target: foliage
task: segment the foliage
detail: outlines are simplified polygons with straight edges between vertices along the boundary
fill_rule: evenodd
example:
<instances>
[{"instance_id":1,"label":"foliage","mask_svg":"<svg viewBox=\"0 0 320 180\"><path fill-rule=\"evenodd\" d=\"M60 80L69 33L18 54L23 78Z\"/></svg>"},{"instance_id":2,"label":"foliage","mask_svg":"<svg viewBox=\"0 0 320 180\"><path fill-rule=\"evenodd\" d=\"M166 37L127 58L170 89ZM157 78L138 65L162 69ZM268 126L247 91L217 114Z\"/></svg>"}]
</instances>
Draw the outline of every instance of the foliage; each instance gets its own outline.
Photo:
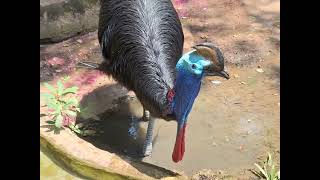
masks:
<instances>
[{"instance_id":1,"label":"foliage","mask_svg":"<svg viewBox=\"0 0 320 180\"><path fill-rule=\"evenodd\" d=\"M56 88L47 83L44 84L46 88L51 92L47 93L43 93L42 95L45 99L46 104L50 111L48 115L52 117L49 123L54 125L56 128L61 129L64 125L64 127L68 127L73 131L80 134L81 132L75 123L75 119L77 115L78 112L80 112L79 103L77 99L73 96L69 96L77 93L78 89L78 87L73 87L65 88L61 80L58 80L56 87ZM68 78L64 78L64 81L68 80Z\"/></svg>"},{"instance_id":2,"label":"foliage","mask_svg":"<svg viewBox=\"0 0 320 180\"><path fill-rule=\"evenodd\" d=\"M272 162L272 157L270 153L268 153L268 156L266 162L264 162L263 168L259 165L255 163L255 165L259 170L259 172L254 170L252 170L253 172L254 173L261 178L268 180L280 180L280 170L276 172L275 165L273 161Z\"/></svg>"}]
</instances>

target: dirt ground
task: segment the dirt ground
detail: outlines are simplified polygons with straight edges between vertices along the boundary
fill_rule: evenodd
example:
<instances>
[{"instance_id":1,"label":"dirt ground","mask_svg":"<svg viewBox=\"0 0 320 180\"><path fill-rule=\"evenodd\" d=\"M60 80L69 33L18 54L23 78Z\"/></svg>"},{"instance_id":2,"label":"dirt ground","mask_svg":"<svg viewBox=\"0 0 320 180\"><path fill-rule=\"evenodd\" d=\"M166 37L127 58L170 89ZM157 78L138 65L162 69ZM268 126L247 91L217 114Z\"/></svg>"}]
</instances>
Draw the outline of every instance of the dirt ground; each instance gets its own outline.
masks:
<instances>
[{"instance_id":1,"label":"dirt ground","mask_svg":"<svg viewBox=\"0 0 320 180\"><path fill-rule=\"evenodd\" d=\"M188 121L189 123L186 134L186 151L184 160L178 164L171 162L171 156L176 128L174 122L167 122L160 120L156 123L154 150L152 156L141 160L158 165L182 171L196 179L227 179L231 177L235 179L256 179L249 170L255 167L252 163L264 161L268 151L275 156L276 161L279 167L280 149L280 0L249 0L245 1L231 0L224 1L212 0L175 0L174 2L182 21L185 38L185 52L190 50L191 46L198 42L211 41L221 48L226 60L226 69L231 76L231 80L224 80L217 77L207 77L201 90ZM56 79L65 74L77 77L73 79L72 84L79 86L83 96L83 105L90 105L94 112L92 117L83 120L91 123L90 127L102 133L93 137L86 137L87 140L99 148L130 156L136 152L141 145L144 136L146 124L141 122L140 138L134 140L127 136L129 125L128 119L132 114L138 117L142 115L142 107L134 97L128 100L119 102L115 112L103 112L110 102L103 100L109 92L103 85L108 80L99 73L83 69L75 72L77 62L82 61L101 62L101 57L96 32L80 37L76 37L58 44L41 47L40 67L41 71L40 77L42 82ZM212 82L220 81L216 85ZM122 89L117 86L113 88Z\"/></svg>"}]
</instances>

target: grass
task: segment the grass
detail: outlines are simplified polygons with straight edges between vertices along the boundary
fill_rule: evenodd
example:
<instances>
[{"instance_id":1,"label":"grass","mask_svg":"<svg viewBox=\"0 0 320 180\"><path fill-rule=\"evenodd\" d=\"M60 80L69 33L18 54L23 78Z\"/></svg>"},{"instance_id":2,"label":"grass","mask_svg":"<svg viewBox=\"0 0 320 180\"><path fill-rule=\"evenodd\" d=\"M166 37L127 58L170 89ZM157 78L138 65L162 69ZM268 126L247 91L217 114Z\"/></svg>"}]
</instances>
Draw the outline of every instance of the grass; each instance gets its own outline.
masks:
<instances>
[{"instance_id":1,"label":"grass","mask_svg":"<svg viewBox=\"0 0 320 180\"><path fill-rule=\"evenodd\" d=\"M267 159L263 164L262 166L259 165L255 163L255 165L258 169L258 171L254 170L252 170L253 173L263 179L270 180L280 180L280 170L277 171L275 167L275 164L270 153L268 153L268 155Z\"/></svg>"}]
</instances>

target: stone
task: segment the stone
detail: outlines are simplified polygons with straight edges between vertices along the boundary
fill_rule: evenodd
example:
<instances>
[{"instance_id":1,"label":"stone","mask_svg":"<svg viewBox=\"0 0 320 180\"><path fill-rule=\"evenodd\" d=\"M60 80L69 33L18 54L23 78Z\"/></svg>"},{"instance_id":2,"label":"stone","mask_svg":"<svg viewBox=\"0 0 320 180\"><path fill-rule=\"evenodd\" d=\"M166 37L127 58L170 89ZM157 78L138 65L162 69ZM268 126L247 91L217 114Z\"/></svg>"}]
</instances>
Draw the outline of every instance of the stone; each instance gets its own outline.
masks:
<instances>
[{"instance_id":1,"label":"stone","mask_svg":"<svg viewBox=\"0 0 320 180\"><path fill-rule=\"evenodd\" d=\"M87 32L95 31L98 26L99 2L98 0L40 0L40 43L52 43L61 41L79 34L83 34Z\"/></svg>"},{"instance_id":2,"label":"stone","mask_svg":"<svg viewBox=\"0 0 320 180\"><path fill-rule=\"evenodd\" d=\"M90 179L96 179L97 175L101 179L154 179L155 176L160 175L163 177L169 177L173 179L187 179L187 177L177 172L174 172L164 168L139 161L134 161L107 151L102 150L85 141L72 133L67 129L63 130L58 134L54 134L53 132L49 132L47 128L48 124L44 120L40 118L40 147L42 152L49 154L59 165L68 170ZM142 172L150 172L147 174ZM135 168L139 166L139 169Z\"/></svg>"}]
</instances>

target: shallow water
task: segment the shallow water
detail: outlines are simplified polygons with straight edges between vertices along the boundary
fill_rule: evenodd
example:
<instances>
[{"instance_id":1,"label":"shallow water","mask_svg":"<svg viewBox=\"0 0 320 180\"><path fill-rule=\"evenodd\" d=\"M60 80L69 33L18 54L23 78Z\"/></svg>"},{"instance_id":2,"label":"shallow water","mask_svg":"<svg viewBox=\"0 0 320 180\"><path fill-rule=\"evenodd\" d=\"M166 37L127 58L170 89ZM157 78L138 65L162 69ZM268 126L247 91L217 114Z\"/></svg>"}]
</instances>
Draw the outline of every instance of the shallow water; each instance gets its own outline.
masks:
<instances>
[{"instance_id":1,"label":"shallow water","mask_svg":"<svg viewBox=\"0 0 320 180\"><path fill-rule=\"evenodd\" d=\"M157 118L154 130L154 149L151 157L140 159L139 154L141 151L145 135L147 124L146 122L139 122L138 135L137 139L132 138L128 132L130 125L131 116L138 118L142 116L142 106L136 98L125 98L119 102L115 111L99 114L100 121L90 122L97 131L103 131L103 133L97 136L84 138L97 147L106 150L139 159L162 167L175 169L186 173L190 175L202 169L207 168L217 169L250 168L256 161L257 157L263 153L266 141L274 143L278 147L276 140L277 134L268 134L268 132L277 131L279 118L279 108L277 104L279 97L272 95L278 91L272 87L274 81L270 80L267 76L259 75L253 71L250 73L246 73L248 85L244 85L238 82L234 79L228 81L215 77L212 79L221 81L222 83L218 85L214 85L208 78L205 80L198 97L189 116L186 132L186 151L183 161L175 163L171 160L171 156L174 145L177 125L176 122L168 122ZM91 101L94 102L96 97L102 98L101 94L107 95L108 90L107 86L105 89L101 88L91 93L90 98L86 98L85 104ZM265 69L268 72L272 70Z\"/></svg>"},{"instance_id":2,"label":"shallow water","mask_svg":"<svg viewBox=\"0 0 320 180\"><path fill-rule=\"evenodd\" d=\"M41 151L40 152L40 179L43 180L82 180L82 179L75 176L66 171L57 165L47 156Z\"/></svg>"}]
</instances>

